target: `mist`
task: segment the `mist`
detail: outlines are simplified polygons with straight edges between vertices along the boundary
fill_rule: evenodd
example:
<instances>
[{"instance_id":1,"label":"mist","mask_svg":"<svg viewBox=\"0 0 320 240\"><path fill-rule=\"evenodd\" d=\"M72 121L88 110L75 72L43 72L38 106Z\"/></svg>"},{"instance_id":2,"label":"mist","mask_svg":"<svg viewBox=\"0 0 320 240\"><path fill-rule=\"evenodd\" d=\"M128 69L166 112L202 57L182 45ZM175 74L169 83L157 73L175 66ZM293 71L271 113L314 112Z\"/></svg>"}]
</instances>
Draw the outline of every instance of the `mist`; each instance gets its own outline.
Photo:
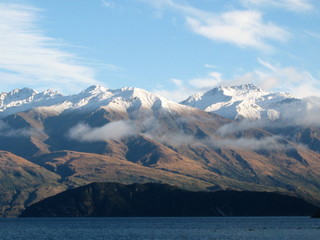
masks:
<instances>
[{"instance_id":1,"label":"mist","mask_svg":"<svg viewBox=\"0 0 320 240\"><path fill-rule=\"evenodd\" d=\"M229 134L246 130L255 127L261 127L266 123L257 121L251 122L252 121L232 122L222 127L215 132L209 133L207 132L208 135L201 138L195 136L197 135L189 129L195 121L205 121L206 119L197 118L179 117L175 119L170 119L174 122L163 122L154 117L148 117L144 119L134 120L122 120L108 123L101 127L92 127L85 123L80 123L70 129L67 135L70 139L82 142L89 142L113 140L120 140L129 137L141 135L168 146L178 147L185 146L215 148L237 148L247 150L278 150L288 148L288 144L284 143L283 138L273 135L267 135L260 138L254 137L247 137L235 138ZM183 128L187 125L186 129Z\"/></svg>"},{"instance_id":2,"label":"mist","mask_svg":"<svg viewBox=\"0 0 320 240\"><path fill-rule=\"evenodd\" d=\"M320 127L320 98L318 97L307 97L309 98L305 98L300 101L294 102L284 109L282 109L283 114L282 115L283 122L284 124L297 125L307 127Z\"/></svg>"},{"instance_id":3,"label":"mist","mask_svg":"<svg viewBox=\"0 0 320 240\"><path fill-rule=\"evenodd\" d=\"M79 123L74 127L70 129L67 135L70 139L76 140L82 142L94 142L99 141L116 140L120 140L124 138L132 136L137 134L137 130L136 126L133 121L119 120L121 121L112 122L108 123L101 127L92 127L87 124L83 123Z\"/></svg>"},{"instance_id":4,"label":"mist","mask_svg":"<svg viewBox=\"0 0 320 240\"><path fill-rule=\"evenodd\" d=\"M218 148L216 147L223 148L238 148L240 149L253 151L264 150L278 151L287 149L291 148L289 144L288 145L284 139L279 136L273 135L275 136L268 136L260 139L254 138L249 138L245 137L234 139L229 138L221 139L214 139L216 138L211 139L211 143L213 147Z\"/></svg>"},{"instance_id":5,"label":"mist","mask_svg":"<svg viewBox=\"0 0 320 240\"><path fill-rule=\"evenodd\" d=\"M33 132L37 132L36 131L29 128L19 128L15 129L10 126L6 123L0 120L0 136L7 137L28 137L33 135Z\"/></svg>"}]
</instances>

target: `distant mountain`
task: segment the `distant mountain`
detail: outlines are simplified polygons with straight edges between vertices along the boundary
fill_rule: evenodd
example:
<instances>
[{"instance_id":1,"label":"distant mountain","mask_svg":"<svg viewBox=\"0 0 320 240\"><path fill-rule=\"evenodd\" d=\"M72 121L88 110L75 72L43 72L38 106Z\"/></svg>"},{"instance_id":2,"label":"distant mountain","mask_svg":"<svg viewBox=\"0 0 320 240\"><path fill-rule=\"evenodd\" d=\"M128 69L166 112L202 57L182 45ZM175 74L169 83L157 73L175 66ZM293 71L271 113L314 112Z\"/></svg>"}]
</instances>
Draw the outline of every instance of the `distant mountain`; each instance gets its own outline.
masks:
<instances>
[{"instance_id":1,"label":"distant mountain","mask_svg":"<svg viewBox=\"0 0 320 240\"><path fill-rule=\"evenodd\" d=\"M141 89L128 87L114 90L105 88L101 86L92 86L77 94L65 96L53 90L49 90L39 93L35 90L26 88L20 89L16 89L8 93L2 93L0 96L0 119L12 114L38 108L38 110L50 113L57 114L70 110L94 110L100 107L107 108L114 111L123 112L129 112L133 113L139 111L140 109L152 111L161 108L169 110L185 110L186 108L181 105L169 100Z\"/></svg>"},{"instance_id":2,"label":"distant mountain","mask_svg":"<svg viewBox=\"0 0 320 240\"><path fill-rule=\"evenodd\" d=\"M320 159L317 128L300 128L301 135L295 126L291 132L289 125L282 126L275 121L272 128L260 127L253 122L236 121L189 106L179 104L141 89L133 88L109 89L99 86L93 86L77 94L64 96L51 90L40 94L31 89L18 90L2 94L2 117L0 121L0 150L15 157L6 157L5 166L0 171L9 172L0 179L4 189L15 189L23 197L19 197L20 201L14 201L18 195L12 194L5 198L0 199L0 213L7 216L15 216L33 202L52 195L58 192L94 182L145 183L150 182L171 184L187 190L215 191L220 190L262 191L266 192L275 191L297 196L320 205ZM15 158L23 159L18 161L30 164L40 171L31 174L29 179L15 176ZM43 173L51 178L38 178ZM43 186L49 190L43 192ZM308 144L299 144L303 141Z\"/></svg>"},{"instance_id":3,"label":"distant mountain","mask_svg":"<svg viewBox=\"0 0 320 240\"><path fill-rule=\"evenodd\" d=\"M7 93L5 92L0 94L0 119L14 113L25 111L36 107L45 106L49 106L53 105L58 104L64 101L65 97L53 90L49 90L39 93L32 89L26 88L21 89L15 89Z\"/></svg>"},{"instance_id":4,"label":"distant mountain","mask_svg":"<svg viewBox=\"0 0 320 240\"><path fill-rule=\"evenodd\" d=\"M225 87L221 86L205 92L195 94L184 100L181 104L192 106L210 113L216 113L226 118L240 122L238 126L226 126L225 129L229 128L228 132L236 131L239 129L243 130L255 127L262 128L272 133L283 137L290 141L307 146L312 150L320 153L320 98L316 97L310 97L302 99L298 99L288 93L273 93L265 91L251 84L239 85L241 86Z\"/></svg>"},{"instance_id":5,"label":"distant mountain","mask_svg":"<svg viewBox=\"0 0 320 240\"><path fill-rule=\"evenodd\" d=\"M306 202L300 199L275 193L251 192L224 191L212 192L192 192L180 189L169 185L159 184L140 184L124 185L117 183L92 183L92 184L64 192L52 197L46 199L28 207L21 215L21 217L139 217L188 216L310 216L316 211L317 207Z\"/></svg>"},{"instance_id":6,"label":"distant mountain","mask_svg":"<svg viewBox=\"0 0 320 240\"><path fill-rule=\"evenodd\" d=\"M226 87L221 86L208 91L206 92L196 93L180 103L182 104L195 107L205 111L215 113L227 118L236 120L247 119L255 120L264 118L267 119L275 120L279 118L281 113L281 109L283 105L291 102L297 101L294 96L288 93L273 93L265 91L251 84L245 84L245 85Z\"/></svg>"}]
</instances>

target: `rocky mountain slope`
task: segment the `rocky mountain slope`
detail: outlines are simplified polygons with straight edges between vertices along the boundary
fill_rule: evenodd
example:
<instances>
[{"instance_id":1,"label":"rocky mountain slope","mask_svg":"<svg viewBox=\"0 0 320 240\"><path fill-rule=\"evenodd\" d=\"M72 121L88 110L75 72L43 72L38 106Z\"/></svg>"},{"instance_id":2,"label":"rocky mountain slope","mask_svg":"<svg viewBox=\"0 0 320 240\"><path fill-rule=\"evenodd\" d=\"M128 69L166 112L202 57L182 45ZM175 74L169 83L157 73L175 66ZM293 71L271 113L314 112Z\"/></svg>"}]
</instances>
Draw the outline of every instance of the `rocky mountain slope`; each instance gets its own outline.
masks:
<instances>
[{"instance_id":1,"label":"rocky mountain slope","mask_svg":"<svg viewBox=\"0 0 320 240\"><path fill-rule=\"evenodd\" d=\"M22 213L21 217L138 217L188 216L311 216L318 208L300 199L275 193L225 191L209 192L192 192L180 189L169 185L149 183L150 184L140 184L124 185L117 183L92 183L92 184L64 192L39 202L29 207Z\"/></svg>"},{"instance_id":2,"label":"rocky mountain slope","mask_svg":"<svg viewBox=\"0 0 320 240\"><path fill-rule=\"evenodd\" d=\"M262 129L255 126L243 126L243 122L236 122L196 108L179 104L141 89L127 88L112 90L97 86L93 86L78 94L66 96L48 90L49 95L29 90L16 90L11 93L1 93L0 150L21 160L18 161L31 164L41 172L32 174L29 179L3 176L3 189L10 185L27 196L32 191L32 198L24 197L18 202L13 201L14 193L0 201L0 206L4 209L1 214L13 216L33 202L61 191L93 182L118 182L127 184L133 183L159 182L175 185L185 189L214 191L224 189L255 191L274 191L292 194L316 203L320 204L320 161L319 146L314 142L314 151L305 145L299 145L298 140L294 142L267 129ZM1 171L8 171L10 176L14 175L15 159L6 157L6 164ZM43 192L42 186L50 186L52 190ZM41 179L41 174L46 172L45 176L53 176L48 179ZM34 190L26 190L26 185ZM7 183L4 179L11 179Z\"/></svg>"}]
</instances>

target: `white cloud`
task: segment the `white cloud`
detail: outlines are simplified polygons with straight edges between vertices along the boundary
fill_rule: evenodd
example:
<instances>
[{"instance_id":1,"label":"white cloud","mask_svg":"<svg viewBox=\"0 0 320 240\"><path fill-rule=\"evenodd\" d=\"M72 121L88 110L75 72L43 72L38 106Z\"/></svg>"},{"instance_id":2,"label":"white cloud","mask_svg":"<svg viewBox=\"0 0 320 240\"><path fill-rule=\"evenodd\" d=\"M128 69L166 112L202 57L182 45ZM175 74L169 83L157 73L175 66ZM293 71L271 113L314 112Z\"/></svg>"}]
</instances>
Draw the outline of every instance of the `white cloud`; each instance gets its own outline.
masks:
<instances>
[{"instance_id":1,"label":"white cloud","mask_svg":"<svg viewBox=\"0 0 320 240\"><path fill-rule=\"evenodd\" d=\"M210 72L207 77L203 78L198 78L190 80L189 83L192 86L198 89L200 89L207 90L216 86L220 83L222 82L221 75L222 77L222 74L218 72Z\"/></svg>"},{"instance_id":2,"label":"white cloud","mask_svg":"<svg viewBox=\"0 0 320 240\"><path fill-rule=\"evenodd\" d=\"M256 138L250 138L244 137L236 139L227 138L223 139L212 139L212 143L215 147L219 147L226 148L224 147L238 148L242 149L255 151L260 150L280 150L290 148L290 145L284 144L283 144L281 140L283 140L278 136L274 135L258 139Z\"/></svg>"},{"instance_id":3,"label":"white cloud","mask_svg":"<svg viewBox=\"0 0 320 240\"><path fill-rule=\"evenodd\" d=\"M174 87L170 89L167 88L159 87L153 90L153 93L160 95L174 101L179 102L185 99L191 95L195 92L193 88L191 88L187 85L181 80L177 79L172 79L170 80L174 85Z\"/></svg>"},{"instance_id":4,"label":"white cloud","mask_svg":"<svg viewBox=\"0 0 320 240\"><path fill-rule=\"evenodd\" d=\"M250 47L262 50L268 50L272 48L268 41L281 41L283 42L287 40L290 34L282 28L270 22L265 22L261 12L252 10L235 10L226 12L219 14L212 13L187 5L179 4L171 0L162 0L164 1L157 0L153 1L147 0L143 1L153 4L156 8L161 9L167 8L182 13L186 19L186 22L192 31L211 40L226 42L242 47Z\"/></svg>"},{"instance_id":5,"label":"white cloud","mask_svg":"<svg viewBox=\"0 0 320 240\"><path fill-rule=\"evenodd\" d=\"M258 57L258 62L265 67L270 70L274 72L277 71L277 68L272 65L269 63L259 58Z\"/></svg>"},{"instance_id":6,"label":"white cloud","mask_svg":"<svg viewBox=\"0 0 320 240\"><path fill-rule=\"evenodd\" d=\"M281 112L283 112L282 117L284 123L290 125L295 125L311 127L320 127L320 98L316 97L310 97L300 100L302 101L297 101L292 103Z\"/></svg>"},{"instance_id":7,"label":"white cloud","mask_svg":"<svg viewBox=\"0 0 320 240\"><path fill-rule=\"evenodd\" d=\"M201 78L197 78L186 81L175 79L170 80L175 85L171 89L158 87L152 91L167 98L179 102L196 93L209 90L220 85L225 86L233 86L251 83L260 87L265 90L272 91L288 92L292 94L297 98L303 98L313 96L320 97L320 80L316 78L306 71L300 71L292 66L284 67L276 66L268 62L258 58L258 62L261 64L262 68L244 74L227 80L222 78L222 74L218 72L209 72L207 76Z\"/></svg>"},{"instance_id":8,"label":"white cloud","mask_svg":"<svg viewBox=\"0 0 320 240\"><path fill-rule=\"evenodd\" d=\"M241 137L236 139L226 136L222 137L210 136L202 139L198 139L193 135L187 134L181 131L179 132L166 132L160 135L155 132L158 132L153 130L143 135L149 138L153 139L162 143L171 145L172 146L180 146L184 145L197 146L207 146L215 148L236 148L255 151L258 150L278 150L290 148L290 146L283 143L281 137L273 135L274 136L267 136L259 139L257 138ZM156 128L162 125L157 123L153 126ZM226 126L230 126L228 123ZM237 130L241 131L240 129Z\"/></svg>"},{"instance_id":9,"label":"white cloud","mask_svg":"<svg viewBox=\"0 0 320 240\"><path fill-rule=\"evenodd\" d=\"M250 6L269 7L273 7L282 8L290 11L299 12L303 12L307 11L312 10L313 6L309 0L242 0L242 1L246 6Z\"/></svg>"},{"instance_id":10,"label":"white cloud","mask_svg":"<svg viewBox=\"0 0 320 240\"><path fill-rule=\"evenodd\" d=\"M93 142L98 141L115 140L119 140L123 138L135 135L137 132L135 125L133 122L121 120L121 121L112 122L107 124L101 127L97 127L93 128L86 124L80 123L71 129L68 133L68 138L76 140L82 142Z\"/></svg>"},{"instance_id":11,"label":"white cloud","mask_svg":"<svg viewBox=\"0 0 320 240\"><path fill-rule=\"evenodd\" d=\"M40 10L27 5L4 3L0 3L0 60L0 82L7 88L18 84L24 86L40 88L46 88L50 87L67 91L81 89L85 86L99 83L94 78L94 71L89 67L79 64L76 56L61 50L62 44L58 45L58 40L46 36L38 26Z\"/></svg>"},{"instance_id":12,"label":"white cloud","mask_svg":"<svg viewBox=\"0 0 320 240\"><path fill-rule=\"evenodd\" d=\"M203 139L199 139L192 135L185 132L181 129L177 131L169 131L155 118L151 117L139 122L132 120L127 121L123 120L109 123L101 127L97 127L93 128L86 124L81 123L69 130L68 138L82 142L91 142L111 140L120 140L124 138L141 134L148 138L153 139L162 143L174 146L188 145L193 146L208 146L216 148L221 148L228 147L253 150L269 149L270 150L280 150L289 147L281 143L279 136L268 136L260 139L243 137L236 139L230 138L227 136L223 137L209 136ZM182 117L175 120L177 122L187 122L191 119ZM241 129L237 128L235 123L231 128L236 128L234 131Z\"/></svg>"},{"instance_id":13,"label":"white cloud","mask_svg":"<svg viewBox=\"0 0 320 240\"><path fill-rule=\"evenodd\" d=\"M310 36L314 38L320 39L320 33L318 32L308 31L306 30L303 32Z\"/></svg>"},{"instance_id":14,"label":"white cloud","mask_svg":"<svg viewBox=\"0 0 320 240\"><path fill-rule=\"evenodd\" d=\"M179 79L173 79L170 81L174 84L174 88L168 89L159 88L152 91L155 93L177 102L184 100L191 95L195 93L200 91L204 91L208 90L217 86L224 81L222 79L222 74L218 72L209 72L207 76L198 78L195 78L185 82Z\"/></svg>"},{"instance_id":15,"label":"white cloud","mask_svg":"<svg viewBox=\"0 0 320 240\"><path fill-rule=\"evenodd\" d=\"M31 128L17 128L15 129L11 127L6 123L0 120L0 136L9 137L29 137L37 134L40 130L35 129Z\"/></svg>"},{"instance_id":16,"label":"white cloud","mask_svg":"<svg viewBox=\"0 0 320 240\"><path fill-rule=\"evenodd\" d=\"M232 43L241 47L251 47L264 50L272 48L267 41L269 40L284 41L288 38L289 34L281 28L271 23L265 23L262 18L262 14L257 11L232 11L224 13L219 16L213 16L207 19L199 19L192 17L187 17L187 22L193 31L210 39L215 40Z\"/></svg>"},{"instance_id":17,"label":"white cloud","mask_svg":"<svg viewBox=\"0 0 320 240\"><path fill-rule=\"evenodd\" d=\"M114 8L116 4L115 3L115 2L108 1L106 0L102 0L103 7L104 6L110 8Z\"/></svg>"},{"instance_id":18,"label":"white cloud","mask_svg":"<svg viewBox=\"0 0 320 240\"><path fill-rule=\"evenodd\" d=\"M218 66L210 64L204 64L204 66L205 68L214 69L218 67Z\"/></svg>"},{"instance_id":19,"label":"white cloud","mask_svg":"<svg viewBox=\"0 0 320 240\"><path fill-rule=\"evenodd\" d=\"M256 70L237 77L232 81L229 82L229 84L236 85L246 83L252 83L257 85L264 89L272 91L283 91L292 93L295 97L302 98L312 96L320 96L320 81L313 76L307 71L300 71L293 67L283 67L275 66L265 61L258 59L258 61L265 69Z\"/></svg>"}]
</instances>

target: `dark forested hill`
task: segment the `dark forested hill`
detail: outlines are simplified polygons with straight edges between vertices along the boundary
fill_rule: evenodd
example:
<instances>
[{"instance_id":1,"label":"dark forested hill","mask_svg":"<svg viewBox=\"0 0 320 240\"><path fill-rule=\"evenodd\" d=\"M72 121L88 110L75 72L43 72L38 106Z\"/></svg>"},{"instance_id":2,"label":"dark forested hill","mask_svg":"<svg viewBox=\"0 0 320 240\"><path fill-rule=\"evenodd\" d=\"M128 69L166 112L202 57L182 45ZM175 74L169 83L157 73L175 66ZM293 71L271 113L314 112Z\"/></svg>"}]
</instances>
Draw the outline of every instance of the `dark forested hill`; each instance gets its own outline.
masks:
<instances>
[{"instance_id":1,"label":"dark forested hill","mask_svg":"<svg viewBox=\"0 0 320 240\"><path fill-rule=\"evenodd\" d=\"M282 195L277 193L237 191L197 192L186 191L170 185L153 183L124 185L117 183L93 183L88 185L64 192L39 202L29 207L22 213L21 217L122 217L145 216L288 216L311 215L316 211L316 207L300 199L294 197Z\"/></svg>"}]
</instances>

